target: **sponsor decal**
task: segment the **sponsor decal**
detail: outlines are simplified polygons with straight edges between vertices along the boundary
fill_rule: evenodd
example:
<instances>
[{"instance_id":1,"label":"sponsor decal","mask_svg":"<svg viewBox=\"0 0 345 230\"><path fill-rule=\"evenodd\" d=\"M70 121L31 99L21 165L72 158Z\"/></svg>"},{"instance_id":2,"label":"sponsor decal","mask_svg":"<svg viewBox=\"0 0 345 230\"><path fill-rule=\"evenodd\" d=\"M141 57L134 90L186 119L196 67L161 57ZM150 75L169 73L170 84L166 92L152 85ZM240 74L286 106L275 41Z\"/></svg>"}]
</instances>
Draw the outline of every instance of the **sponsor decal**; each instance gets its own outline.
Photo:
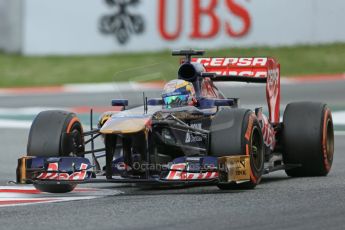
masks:
<instances>
[{"instance_id":1,"label":"sponsor decal","mask_svg":"<svg viewBox=\"0 0 345 230\"><path fill-rule=\"evenodd\" d=\"M270 98L276 99L278 91L278 83L279 69L277 68L273 68L275 69L269 69L268 72L267 84L268 92ZM274 99L273 101L275 101ZM273 106L275 106L274 104Z\"/></svg>"},{"instance_id":2,"label":"sponsor decal","mask_svg":"<svg viewBox=\"0 0 345 230\"><path fill-rule=\"evenodd\" d=\"M254 72L251 68L250 70L239 71L219 69L213 68L215 69L209 68L208 67L207 72L217 73L215 74L222 75L238 76L247 77L253 77L262 78L267 77L267 73L266 71L254 70Z\"/></svg>"},{"instance_id":3,"label":"sponsor decal","mask_svg":"<svg viewBox=\"0 0 345 230\"><path fill-rule=\"evenodd\" d=\"M279 120L279 88L279 68L268 69L267 86L267 93L269 106L271 121L274 122L278 122Z\"/></svg>"},{"instance_id":4,"label":"sponsor decal","mask_svg":"<svg viewBox=\"0 0 345 230\"><path fill-rule=\"evenodd\" d=\"M115 164L115 168L120 171L128 171L133 169L130 167L130 166L123 162L117 162L119 163Z\"/></svg>"},{"instance_id":5,"label":"sponsor decal","mask_svg":"<svg viewBox=\"0 0 345 230\"><path fill-rule=\"evenodd\" d=\"M206 67L265 67L268 61L268 59L264 57L247 57L241 58L233 57L223 58L193 58L192 61L195 62L203 64Z\"/></svg>"},{"instance_id":6,"label":"sponsor decal","mask_svg":"<svg viewBox=\"0 0 345 230\"><path fill-rule=\"evenodd\" d=\"M188 162L200 162L201 158L199 157L187 157L184 159Z\"/></svg>"},{"instance_id":7,"label":"sponsor decal","mask_svg":"<svg viewBox=\"0 0 345 230\"><path fill-rule=\"evenodd\" d=\"M216 73L220 75L233 75L238 76L259 77L267 77L268 73L266 67L267 69L268 58L262 57L247 57L243 58L235 57L210 58L207 57L203 58L192 58L192 61L202 64L206 69L207 72L211 72Z\"/></svg>"},{"instance_id":8,"label":"sponsor decal","mask_svg":"<svg viewBox=\"0 0 345 230\"><path fill-rule=\"evenodd\" d=\"M272 151L274 148L276 143L275 138L275 132L272 126L269 122L266 116L262 114L262 121L261 119L262 125L262 132L263 138L265 145L271 149Z\"/></svg>"},{"instance_id":9,"label":"sponsor decal","mask_svg":"<svg viewBox=\"0 0 345 230\"><path fill-rule=\"evenodd\" d=\"M198 129L202 129L202 124L200 123L192 123L189 125L193 128Z\"/></svg>"},{"instance_id":10,"label":"sponsor decal","mask_svg":"<svg viewBox=\"0 0 345 230\"><path fill-rule=\"evenodd\" d=\"M169 173L165 179L170 180L196 180L209 179L213 179L218 177L218 172L202 172L194 173L188 172L189 168L189 165L186 163L178 163L180 164L175 164L171 165Z\"/></svg>"},{"instance_id":11,"label":"sponsor decal","mask_svg":"<svg viewBox=\"0 0 345 230\"><path fill-rule=\"evenodd\" d=\"M188 30L189 38L193 40L210 39L216 37L222 29L229 37L238 38L246 36L250 31L252 24L249 12L246 8L234 0L209 0L207 4L201 0L195 0L187 1L179 0L170 2L174 2L174 5L168 4L168 0L158 0L158 29L161 36L164 40L172 41L180 38L183 33L184 29ZM225 8L230 15L234 16L240 20L242 26L235 29L233 23L229 20L223 19L223 15L219 15L216 10L220 7ZM188 3L191 3L191 11L184 15L185 11L185 7L184 3ZM184 24L184 19L191 21L191 26L188 28L183 28ZM172 15L175 20L175 22L168 21L168 12ZM205 26L205 21L207 21L209 26Z\"/></svg>"},{"instance_id":12,"label":"sponsor decal","mask_svg":"<svg viewBox=\"0 0 345 230\"><path fill-rule=\"evenodd\" d=\"M185 143L189 143L202 142L203 138L201 136L197 135L194 134L188 131L187 131L185 139Z\"/></svg>"},{"instance_id":13,"label":"sponsor decal","mask_svg":"<svg viewBox=\"0 0 345 230\"><path fill-rule=\"evenodd\" d=\"M190 134L188 131L186 134L185 143L189 143L191 142L190 138L191 140L190 135Z\"/></svg>"},{"instance_id":14,"label":"sponsor decal","mask_svg":"<svg viewBox=\"0 0 345 230\"><path fill-rule=\"evenodd\" d=\"M251 77L267 77L267 75L266 71L258 71L254 70L254 71L249 70L247 71L215 71L217 74L224 75L242 76Z\"/></svg>"},{"instance_id":15,"label":"sponsor decal","mask_svg":"<svg viewBox=\"0 0 345 230\"><path fill-rule=\"evenodd\" d=\"M71 174L62 172L58 172L59 168L58 163L49 163L48 166L47 171L42 173L36 177L36 179L47 180L71 180L69 181L78 180L83 180L85 179L88 166L87 164L82 163L78 172L75 172Z\"/></svg>"},{"instance_id":16,"label":"sponsor decal","mask_svg":"<svg viewBox=\"0 0 345 230\"><path fill-rule=\"evenodd\" d=\"M243 156L239 155L241 156L232 156L222 157L218 158L218 161L220 173L220 179L222 182L241 181L246 181L250 179L250 157L248 156Z\"/></svg>"},{"instance_id":17,"label":"sponsor decal","mask_svg":"<svg viewBox=\"0 0 345 230\"><path fill-rule=\"evenodd\" d=\"M136 5L141 2L138 0L105 0L109 7L117 7L115 14L102 16L100 20L99 27L100 32L107 35L114 35L117 41L121 44L125 44L129 41L131 34L141 34L144 32L145 28L144 20L142 16L137 14L132 14L126 9L130 6Z\"/></svg>"}]
</instances>

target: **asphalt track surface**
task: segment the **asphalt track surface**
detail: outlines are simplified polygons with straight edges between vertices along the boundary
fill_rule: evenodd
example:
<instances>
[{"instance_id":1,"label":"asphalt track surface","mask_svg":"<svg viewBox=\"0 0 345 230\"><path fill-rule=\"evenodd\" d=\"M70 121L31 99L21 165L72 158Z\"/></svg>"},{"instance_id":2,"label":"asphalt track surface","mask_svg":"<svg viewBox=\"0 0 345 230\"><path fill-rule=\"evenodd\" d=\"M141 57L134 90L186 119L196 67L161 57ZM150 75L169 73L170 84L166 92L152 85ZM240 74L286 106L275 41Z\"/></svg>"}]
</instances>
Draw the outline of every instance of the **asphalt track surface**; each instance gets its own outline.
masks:
<instances>
[{"instance_id":1,"label":"asphalt track surface","mask_svg":"<svg viewBox=\"0 0 345 230\"><path fill-rule=\"evenodd\" d=\"M344 153L345 145L345 136L340 133L335 136L335 157L331 173L326 177L302 178L288 178L284 172L276 172L264 177L262 182L255 190L221 191L215 186L191 187L168 189L140 188L130 185L121 185L103 184L94 186L101 189L113 189L123 192L123 194L88 200L0 208L0 229L177 229L295 229L344 229L345 223L345 157ZM314 84L286 85L282 86L282 106L292 101L303 101L308 100L328 102L331 107L345 107L345 82L323 82ZM51 106L73 106L82 105L101 106L108 105L110 99L119 96L115 94L84 94L7 97L0 98L0 107ZM0 136L1 145L0 170L0 185L6 185L6 182L15 178L15 171L16 159L25 152L28 130L24 129L1 129ZM254 104L264 104L265 95L262 87L238 88L230 87L225 90L225 95L240 97L242 103L250 106ZM136 93L121 95L134 99L134 103L139 103L141 99ZM150 92L154 95L159 92Z\"/></svg>"}]
</instances>

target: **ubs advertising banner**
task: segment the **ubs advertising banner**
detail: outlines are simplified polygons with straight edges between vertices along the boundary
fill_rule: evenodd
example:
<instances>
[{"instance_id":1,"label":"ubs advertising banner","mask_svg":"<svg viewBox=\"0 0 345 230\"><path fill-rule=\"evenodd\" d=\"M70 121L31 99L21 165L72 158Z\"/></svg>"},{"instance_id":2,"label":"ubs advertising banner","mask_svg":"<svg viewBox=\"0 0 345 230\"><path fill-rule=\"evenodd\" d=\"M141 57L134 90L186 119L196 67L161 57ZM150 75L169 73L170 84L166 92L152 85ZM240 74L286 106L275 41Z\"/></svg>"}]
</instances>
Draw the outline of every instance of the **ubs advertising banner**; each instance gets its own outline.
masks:
<instances>
[{"instance_id":1,"label":"ubs advertising banner","mask_svg":"<svg viewBox=\"0 0 345 230\"><path fill-rule=\"evenodd\" d=\"M340 41L345 41L345 31L342 26L345 21L345 0L301 0L297 1L285 0L48 0L24 0L22 10L23 35L21 47L23 53L28 55L61 54L102 54L118 52L127 52L150 51L179 48L203 48L203 49L240 46L258 46L265 45L272 46L302 44L325 43Z\"/></svg>"}]
</instances>

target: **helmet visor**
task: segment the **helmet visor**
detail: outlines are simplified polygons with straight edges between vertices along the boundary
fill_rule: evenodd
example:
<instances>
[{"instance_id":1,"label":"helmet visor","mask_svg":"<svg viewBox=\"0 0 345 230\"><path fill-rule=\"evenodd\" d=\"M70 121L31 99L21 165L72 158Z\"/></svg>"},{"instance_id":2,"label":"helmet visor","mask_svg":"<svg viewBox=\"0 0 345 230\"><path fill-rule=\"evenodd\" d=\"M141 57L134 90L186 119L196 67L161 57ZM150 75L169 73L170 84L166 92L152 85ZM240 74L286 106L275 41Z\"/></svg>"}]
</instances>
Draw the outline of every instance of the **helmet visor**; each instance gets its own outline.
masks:
<instances>
[{"instance_id":1,"label":"helmet visor","mask_svg":"<svg viewBox=\"0 0 345 230\"><path fill-rule=\"evenodd\" d=\"M170 96L164 97L164 103L166 107L167 108L171 108L184 106L188 105L188 101L189 95L173 95L175 96Z\"/></svg>"}]
</instances>

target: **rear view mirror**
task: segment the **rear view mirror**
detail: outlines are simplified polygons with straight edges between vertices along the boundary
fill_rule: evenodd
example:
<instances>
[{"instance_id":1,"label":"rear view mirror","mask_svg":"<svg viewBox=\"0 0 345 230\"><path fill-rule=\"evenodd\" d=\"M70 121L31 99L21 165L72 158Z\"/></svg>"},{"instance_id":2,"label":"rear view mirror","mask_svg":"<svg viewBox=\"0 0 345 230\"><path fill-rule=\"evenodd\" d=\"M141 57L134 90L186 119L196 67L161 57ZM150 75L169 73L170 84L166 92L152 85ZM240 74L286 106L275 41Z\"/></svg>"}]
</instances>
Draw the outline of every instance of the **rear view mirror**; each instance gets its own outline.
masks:
<instances>
[{"instance_id":1,"label":"rear view mirror","mask_svg":"<svg viewBox=\"0 0 345 230\"><path fill-rule=\"evenodd\" d=\"M163 101L162 98L150 98L152 99L148 99L147 104L151 106L163 105Z\"/></svg>"},{"instance_id":2,"label":"rear view mirror","mask_svg":"<svg viewBox=\"0 0 345 230\"><path fill-rule=\"evenodd\" d=\"M128 100L126 99L113 99L112 102L112 106L128 106Z\"/></svg>"},{"instance_id":3,"label":"rear view mirror","mask_svg":"<svg viewBox=\"0 0 345 230\"><path fill-rule=\"evenodd\" d=\"M234 104L234 100L232 99L217 99L215 100L214 101L214 105L218 107L219 106L232 106Z\"/></svg>"}]
</instances>

